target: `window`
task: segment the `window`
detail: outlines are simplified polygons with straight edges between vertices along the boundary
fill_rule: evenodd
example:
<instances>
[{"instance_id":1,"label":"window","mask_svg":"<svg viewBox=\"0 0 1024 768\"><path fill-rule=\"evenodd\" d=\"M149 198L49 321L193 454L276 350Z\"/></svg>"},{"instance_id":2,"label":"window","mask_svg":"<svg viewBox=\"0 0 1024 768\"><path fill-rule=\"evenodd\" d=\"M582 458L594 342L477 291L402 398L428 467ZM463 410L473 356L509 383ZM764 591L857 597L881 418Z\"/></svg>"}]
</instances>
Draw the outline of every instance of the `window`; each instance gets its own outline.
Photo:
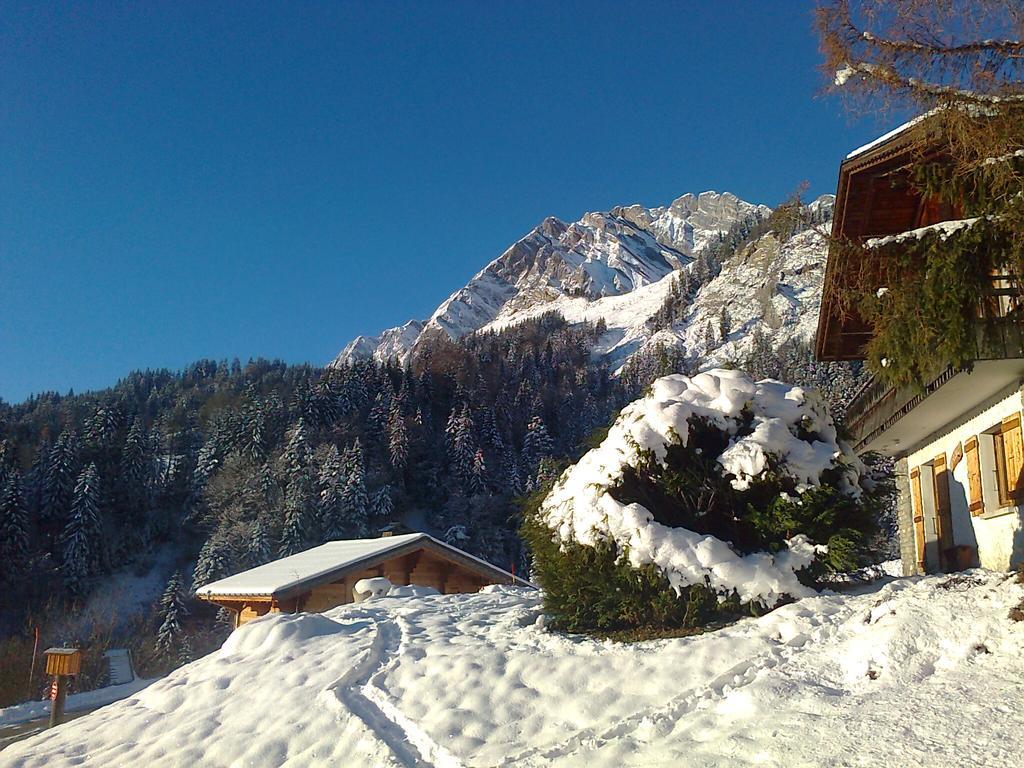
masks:
<instances>
[{"instance_id":1,"label":"window","mask_svg":"<svg viewBox=\"0 0 1024 768\"><path fill-rule=\"evenodd\" d=\"M967 464L969 498L969 509L972 516L998 513L1008 507L1014 507L1024 501L1024 450L1020 412L1008 417L988 431L969 438L964 442L964 454Z\"/></svg>"},{"instance_id":2,"label":"window","mask_svg":"<svg viewBox=\"0 0 1024 768\"><path fill-rule=\"evenodd\" d=\"M1000 507L1016 506L1024 490L1021 474L1024 469L1024 446L1022 446L1021 418L1019 413L1005 419L993 433L994 466Z\"/></svg>"}]
</instances>

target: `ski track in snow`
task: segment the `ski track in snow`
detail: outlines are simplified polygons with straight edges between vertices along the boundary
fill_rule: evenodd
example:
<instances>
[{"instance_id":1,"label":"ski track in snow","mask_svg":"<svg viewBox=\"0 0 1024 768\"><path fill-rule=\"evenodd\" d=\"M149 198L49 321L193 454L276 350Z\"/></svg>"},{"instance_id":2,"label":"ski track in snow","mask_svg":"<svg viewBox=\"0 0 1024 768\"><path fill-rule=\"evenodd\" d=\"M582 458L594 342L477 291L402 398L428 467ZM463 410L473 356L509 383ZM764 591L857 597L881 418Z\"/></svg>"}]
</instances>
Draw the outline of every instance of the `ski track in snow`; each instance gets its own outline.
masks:
<instances>
[{"instance_id":1,"label":"ski track in snow","mask_svg":"<svg viewBox=\"0 0 1024 768\"><path fill-rule=\"evenodd\" d=\"M343 706L342 712L349 711L357 716L392 752L395 758L411 768L463 768L462 763L453 755L435 742L388 699L386 693L378 686L387 671L399 663L406 638L401 627L402 619L391 619L385 611L348 615L345 619L364 618L374 622L376 633L371 646L364 652L360 661L328 689Z\"/></svg>"}]
</instances>

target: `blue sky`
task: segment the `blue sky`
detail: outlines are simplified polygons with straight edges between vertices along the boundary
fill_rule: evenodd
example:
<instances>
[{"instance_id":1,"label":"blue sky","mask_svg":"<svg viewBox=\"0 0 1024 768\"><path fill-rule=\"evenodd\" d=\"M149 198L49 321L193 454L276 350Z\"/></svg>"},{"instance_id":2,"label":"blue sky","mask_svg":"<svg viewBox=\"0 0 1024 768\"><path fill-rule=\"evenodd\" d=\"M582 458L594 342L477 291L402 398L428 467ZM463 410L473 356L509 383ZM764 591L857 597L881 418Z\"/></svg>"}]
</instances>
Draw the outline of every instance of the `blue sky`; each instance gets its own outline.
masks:
<instances>
[{"instance_id":1,"label":"blue sky","mask_svg":"<svg viewBox=\"0 0 1024 768\"><path fill-rule=\"evenodd\" d=\"M37 391L100 388L135 368L178 367L198 358L267 357L323 364L352 337L429 314L443 298L547 214L573 220L584 212L634 202L659 206L687 191L728 190L752 202L777 203L806 178L812 195L833 191L839 159L886 126L875 118L851 122L835 98L815 98L821 85L810 3L430 2L234 4L194 3L0 4L0 397L14 403Z\"/></svg>"}]
</instances>

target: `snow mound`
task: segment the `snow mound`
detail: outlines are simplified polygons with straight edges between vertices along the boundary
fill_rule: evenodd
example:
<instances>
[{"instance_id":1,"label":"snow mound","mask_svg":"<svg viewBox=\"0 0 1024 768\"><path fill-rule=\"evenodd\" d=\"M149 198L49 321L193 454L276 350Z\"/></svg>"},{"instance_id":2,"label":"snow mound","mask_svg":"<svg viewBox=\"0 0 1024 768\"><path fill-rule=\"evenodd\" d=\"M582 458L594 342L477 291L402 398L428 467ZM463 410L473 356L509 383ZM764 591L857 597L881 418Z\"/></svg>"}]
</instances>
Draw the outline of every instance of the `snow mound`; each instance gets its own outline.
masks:
<instances>
[{"instance_id":1,"label":"snow mound","mask_svg":"<svg viewBox=\"0 0 1024 768\"><path fill-rule=\"evenodd\" d=\"M360 599L364 599L376 597L381 597L387 595L393 586L390 580L384 577L362 578L354 584L354 591Z\"/></svg>"},{"instance_id":2,"label":"snow mound","mask_svg":"<svg viewBox=\"0 0 1024 768\"><path fill-rule=\"evenodd\" d=\"M2 750L0 766L108 766L301 767L319 765L385 768L420 766L535 768L542 766L761 766L884 765L941 768L957 765L1018 766L1024 745L1024 623L1010 622L1006 613L1024 597L1024 587L1004 575L977 571L962 575L900 579L847 594L821 594L704 635L624 645L544 631L536 625L542 597L532 590L503 588L486 593L375 601L339 607L307 624L302 618L276 614L240 628L234 634L267 637L285 627L301 628L266 655L212 654L182 668L137 695Z\"/></svg>"},{"instance_id":3,"label":"snow mound","mask_svg":"<svg viewBox=\"0 0 1024 768\"><path fill-rule=\"evenodd\" d=\"M402 585L394 586L393 584L387 593L387 597L424 597L442 594L436 589L428 586L412 585Z\"/></svg>"},{"instance_id":4,"label":"snow mound","mask_svg":"<svg viewBox=\"0 0 1024 768\"><path fill-rule=\"evenodd\" d=\"M219 653L226 656L249 656L265 654L275 654L292 647L296 647L313 638L345 631L345 627L321 614L307 613L298 614L269 615L247 623L233 633L224 643Z\"/></svg>"},{"instance_id":5,"label":"snow mound","mask_svg":"<svg viewBox=\"0 0 1024 768\"><path fill-rule=\"evenodd\" d=\"M701 418L734 438L718 460L736 490L745 490L752 480L771 468L795 480L797 492L819 484L826 470L839 470L842 492L859 498L866 467L840 439L824 404L813 392L772 380L754 382L741 371L716 369L693 376L673 375L656 380L649 395L625 407L604 441L564 473L540 507L540 520L563 541L575 541L588 547L610 539L626 552L634 568L651 563L662 570L675 590L708 581L711 587L725 594L735 589L743 601L758 600L773 604L784 595L807 596L812 592L796 579L796 572L810 565L820 548L800 534L789 540L786 551L738 555L727 543L712 536L659 524L642 504L622 504L609 493L622 479L626 468L639 462L641 452L649 451L662 463L670 444L687 445L692 419Z\"/></svg>"}]
</instances>

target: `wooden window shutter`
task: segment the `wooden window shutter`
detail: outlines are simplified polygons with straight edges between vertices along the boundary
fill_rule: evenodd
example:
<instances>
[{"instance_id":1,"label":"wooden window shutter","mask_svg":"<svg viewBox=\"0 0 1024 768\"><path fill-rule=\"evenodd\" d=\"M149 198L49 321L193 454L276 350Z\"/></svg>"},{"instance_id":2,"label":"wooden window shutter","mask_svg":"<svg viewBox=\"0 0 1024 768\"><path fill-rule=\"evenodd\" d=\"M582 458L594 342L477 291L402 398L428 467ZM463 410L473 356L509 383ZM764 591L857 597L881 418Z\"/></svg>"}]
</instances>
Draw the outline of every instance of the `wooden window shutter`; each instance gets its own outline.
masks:
<instances>
[{"instance_id":1,"label":"wooden window shutter","mask_svg":"<svg viewBox=\"0 0 1024 768\"><path fill-rule=\"evenodd\" d=\"M951 568L954 564L951 549L954 545L952 527L949 484L949 472L946 467L946 459L945 454L941 454L932 461L934 494L936 510L936 531L939 544L939 550L940 564L945 568Z\"/></svg>"},{"instance_id":2,"label":"wooden window shutter","mask_svg":"<svg viewBox=\"0 0 1024 768\"><path fill-rule=\"evenodd\" d=\"M972 516L981 515L984 511L981 471L977 437L970 437L964 444L964 453L967 463L969 502L968 506Z\"/></svg>"},{"instance_id":3,"label":"wooden window shutter","mask_svg":"<svg viewBox=\"0 0 1024 768\"><path fill-rule=\"evenodd\" d=\"M916 548L917 563L919 568L923 570L925 566L925 535L921 485L919 468L915 467L910 471L910 479L912 495L912 506Z\"/></svg>"},{"instance_id":4,"label":"wooden window shutter","mask_svg":"<svg viewBox=\"0 0 1024 768\"><path fill-rule=\"evenodd\" d=\"M1024 471L1024 447L1022 443L1021 418L1019 413L1003 420L1000 431L1002 440L1006 481L1007 501L1014 502L1019 499L1024 487L1021 476Z\"/></svg>"},{"instance_id":5,"label":"wooden window shutter","mask_svg":"<svg viewBox=\"0 0 1024 768\"><path fill-rule=\"evenodd\" d=\"M949 469L952 471L956 469L963 457L963 447L962 443L958 443L955 448L950 459Z\"/></svg>"}]
</instances>

